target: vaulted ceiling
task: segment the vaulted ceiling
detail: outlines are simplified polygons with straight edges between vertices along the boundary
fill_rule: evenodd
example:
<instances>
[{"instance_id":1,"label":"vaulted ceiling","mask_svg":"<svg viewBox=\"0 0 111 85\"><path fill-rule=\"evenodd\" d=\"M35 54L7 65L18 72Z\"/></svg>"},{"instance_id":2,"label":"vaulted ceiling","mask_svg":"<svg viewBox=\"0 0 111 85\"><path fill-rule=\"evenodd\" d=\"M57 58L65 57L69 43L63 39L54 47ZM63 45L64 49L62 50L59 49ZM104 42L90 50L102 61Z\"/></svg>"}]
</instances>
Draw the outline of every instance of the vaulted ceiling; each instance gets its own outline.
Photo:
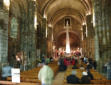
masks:
<instances>
[{"instance_id":1,"label":"vaulted ceiling","mask_svg":"<svg viewBox=\"0 0 111 85\"><path fill-rule=\"evenodd\" d=\"M91 0L38 0L40 8L41 13L47 17L49 23L56 24L56 23L58 20L59 19L60 19L66 16L71 16L76 19L80 21L80 22L84 21L85 17L87 13L91 12Z\"/></svg>"},{"instance_id":2,"label":"vaulted ceiling","mask_svg":"<svg viewBox=\"0 0 111 85\"><path fill-rule=\"evenodd\" d=\"M76 37L71 37L71 42L76 42L76 41L78 38L80 42L78 42L76 43L77 45L71 45L74 46L80 46L81 39L82 33L82 25L85 21L86 19L86 15L92 13L92 5L91 0L37 0L36 1L38 5L38 10L42 15L43 17L47 19L47 23L50 24L51 24L53 31L54 35L54 39L56 42L59 47L61 45L58 45L60 43L56 41L59 39L60 39L61 43L64 43L65 40L63 40L59 37L64 36L65 35L66 29L64 27L64 20L66 17L70 17L71 21L71 26L70 31L73 32L69 34L74 36ZM21 6L21 4L23 8L26 12L27 10L27 6L28 0L12 0L13 4L13 10L17 11L21 11L20 7L16 7L18 6ZM16 16L16 13L18 13L18 12L14 12ZM21 15L19 14L18 14L19 16ZM35 1L35 0L31 0L34 1ZM56 36L60 36L58 37ZM76 44L74 43L72 43L74 44ZM18 3L20 4L17 4ZM77 44L78 43L80 44Z\"/></svg>"},{"instance_id":3,"label":"vaulted ceiling","mask_svg":"<svg viewBox=\"0 0 111 85\"><path fill-rule=\"evenodd\" d=\"M53 29L54 34L54 38L57 46L64 46L66 39L65 34L66 36L66 29L64 27L64 21L66 17L70 17L71 21L70 36L70 43L72 47L75 47L80 46L81 39L82 33L82 25L85 21L86 19L86 15L92 12L91 0L38 0L40 7L40 11L47 20L48 24L51 24Z\"/></svg>"}]
</instances>

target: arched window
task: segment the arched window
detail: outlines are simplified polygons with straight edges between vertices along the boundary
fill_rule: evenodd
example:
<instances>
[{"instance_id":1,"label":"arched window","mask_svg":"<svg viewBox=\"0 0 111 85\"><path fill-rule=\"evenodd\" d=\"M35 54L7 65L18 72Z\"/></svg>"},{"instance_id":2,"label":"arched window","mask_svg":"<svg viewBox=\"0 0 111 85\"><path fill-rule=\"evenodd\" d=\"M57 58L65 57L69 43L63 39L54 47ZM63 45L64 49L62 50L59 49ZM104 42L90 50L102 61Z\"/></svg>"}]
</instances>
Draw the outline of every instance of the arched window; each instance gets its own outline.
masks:
<instances>
[{"instance_id":1,"label":"arched window","mask_svg":"<svg viewBox=\"0 0 111 85\"><path fill-rule=\"evenodd\" d=\"M65 17L65 26L68 24L69 27L71 24L70 19L68 16L66 19Z\"/></svg>"}]
</instances>

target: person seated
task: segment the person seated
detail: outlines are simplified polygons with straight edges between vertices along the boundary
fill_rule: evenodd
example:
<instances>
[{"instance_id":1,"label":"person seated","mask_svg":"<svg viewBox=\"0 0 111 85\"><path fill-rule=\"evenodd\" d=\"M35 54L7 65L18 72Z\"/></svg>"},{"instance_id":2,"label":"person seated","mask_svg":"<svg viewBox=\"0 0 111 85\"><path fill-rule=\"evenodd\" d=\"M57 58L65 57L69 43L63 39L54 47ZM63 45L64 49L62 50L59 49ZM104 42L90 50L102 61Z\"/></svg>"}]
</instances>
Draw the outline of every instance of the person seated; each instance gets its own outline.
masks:
<instances>
[{"instance_id":1,"label":"person seated","mask_svg":"<svg viewBox=\"0 0 111 85\"><path fill-rule=\"evenodd\" d=\"M62 57L60 57L58 61L58 65L64 65L64 58Z\"/></svg>"},{"instance_id":2,"label":"person seated","mask_svg":"<svg viewBox=\"0 0 111 85\"><path fill-rule=\"evenodd\" d=\"M92 69L93 67L88 61L86 69L87 68L88 69Z\"/></svg>"},{"instance_id":3,"label":"person seated","mask_svg":"<svg viewBox=\"0 0 111 85\"><path fill-rule=\"evenodd\" d=\"M83 65L81 65L80 68L82 70L84 70L85 69Z\"/></svg>"},{"instance_id":4,"label":"person seated","mask_svg":"<svg viewBox=\"0 0 111 85\"><path fill-rule=\"evenodd\" d=\"M96 60L93 61L93 66L96 71L97 64Z\"/></svg>"},{"instance_id":5,"label":"person seated","mask_svg":"<svg viewBox=\"0 0 111 85\"><path fill-rule=\"evenodd\" d=\"M84 58L82 56L81 61L84 62Z\"/></svg>"},{"instance_id":6,"label":"person seated","mask_svg":"<svg viewBox=\"0 0 111 85\"><path fill-rule=\"evenodd\" d=\"M75 65L75 59L73 57L71 60L71 64L74 65Z\"/></svg>"},{"instance_id":7,"label":"person seated","mask_svg":"<svg viewBox=\"0 0 111 85\"><path fill-rule=\"evenodd\" d=\"M94 78L92 74L88 68L87 70L88 76L92 81Z\"/></svg>"},{"instance_id":8,"label":"person seated","mask_svg":"<svg viewBox=\"0 0 111 85\"><path fill-rule=\"evenodd\" d=\"M84 57L84 63L86 64L88 62L88 58L86 57Z\"/></svg>"},{"instance_id":9,"label":"person seated","mask_svg":"<svg viewBox=\"0 0 111 85\"><path fill-rule=\"evenodd\" d=\"M64 65L68 66L69 65L71 64L70 59L71 58L66 57L64 60Z\"/></svg>"},{"instance_id":10,"label":"person seated","mask_svg":"<svg viewBox=\"0 0 111 85\"><path fill-rule=\"evenodd\" d=\"M59 67L59 71L64 71L68 68L66 67L68 66L64 65L64 61L63 57L60 57L59 61L58 62Z\"/></svg>"},{"instance_id":11,"label":"person seated","mask_svg":"<svg viewBox=\"0 0 111 85\"><path fill-rule=\"evenodd\" d=\"M60 65L59 67L59 71L66 71L67 67L67 66L63 64L64 65Z\"/></svg>"},{"instance_id":12,"label":"person seated","mask_svg":"<svg viewBox=\"0 0 111 85\"><path fill-rule=\"evenodd\" d=\"M10 64L7 63L3 65L5 66L2 67L2 73L1 78L2 80L6 80L6 78L11 76L11 69L12 67L8 65Z\"/></svg>"},{"instance_id":13,"label":"person seated","mask_svg":"<svg viewBox=\"0 0 111 85\"><path fill-rule=\"evenodd\" d=\"M107 75L107 79L110 80L111 80L111 58L108 58L107 63L105 64Z\"/></svg>"},{"instance_id":14,"label":"person seated","mask_svg":"<svg viewBox=\"0 0 111 85\"><path fill-rule=\"evenodd\" d=\"M78 69L77 65L73 65L72 69Z\"/></svg>"},{"instance_id":15,"label":"person seated","mask_svg":"<svg viewBox=\"0 0 111 85\"><path fill-rule=\"evenodd\" d=\"M46 57L45 62L49 64L50 62L50 58L48 57Z\"/></svg>"},{"instance_id":16,"label":"person seated","mask_svg":"<svg viewBox=\"0 0 111 85\"><path fill-rule=\"evenodd\" d=\"M79 78L77 77L76 76L76 71L72 71L72 74L68 76L67 77L67 83L74 84L79 84L80 82Z\"/></svg>"},{"instance_id":17,"label":"person seated","mask_svg":"<svg viewBox=\"0 0 111 85\"><path fill-rule=\"evenodd\" d=\"M93 64L93 60L94 59L90 58L88 60L91 65Z\"/></svg>"},{"instance_id":18,"label":"person seated","mask_svg":"<svg viewBox=\"0 0 111 85\"><path fill-rule=\"evenodd\" d=\"M82 74L81 83L82 84L90 84L90 78L88 77L88 73L84 71Z\"/></svg>"}]
</instances>

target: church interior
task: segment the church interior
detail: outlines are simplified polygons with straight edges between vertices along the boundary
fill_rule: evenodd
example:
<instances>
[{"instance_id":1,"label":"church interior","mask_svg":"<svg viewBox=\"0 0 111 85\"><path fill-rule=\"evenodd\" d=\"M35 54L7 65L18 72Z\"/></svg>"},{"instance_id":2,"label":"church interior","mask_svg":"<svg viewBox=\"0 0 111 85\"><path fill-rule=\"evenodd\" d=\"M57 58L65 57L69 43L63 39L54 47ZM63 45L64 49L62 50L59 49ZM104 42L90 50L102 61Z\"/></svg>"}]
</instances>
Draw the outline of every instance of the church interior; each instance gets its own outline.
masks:
<instances>
[{"instance_id":1,"label":"church interior","mask_svg":"<svg viewBox=\"0 0 111 85\"><path fill-rule=\"evenodd\" d=\"M67 76L73 71L72 66L76 64L79 69L76 69L78 79L81 78L83 70L78 67L84 66L82 67L87 68L87 63L96 62L96 69L91 67L91 72L94 78L91 82L91 84L84 84L87 85L111 85L111 33L110 35L111 29L111 0L0 0L0 85L41 85L41 81L38 78L38 73L42 66L44 62L48 61L48 66L51 67L54 73L54 79L52 85L76 85L76 84L68 84L67 80ZM13 83L11 77L7 77L6 80L2 80L2 68L7 64L11 66L11 67L20 69L20 83ZM60 69L61 64L65 63L67 68L61 72ZM74 63L72 65L72 61L70 61L74 59ZM81 85L82 84L77 84L77 85Z\"/></svg>"}]
</instances>

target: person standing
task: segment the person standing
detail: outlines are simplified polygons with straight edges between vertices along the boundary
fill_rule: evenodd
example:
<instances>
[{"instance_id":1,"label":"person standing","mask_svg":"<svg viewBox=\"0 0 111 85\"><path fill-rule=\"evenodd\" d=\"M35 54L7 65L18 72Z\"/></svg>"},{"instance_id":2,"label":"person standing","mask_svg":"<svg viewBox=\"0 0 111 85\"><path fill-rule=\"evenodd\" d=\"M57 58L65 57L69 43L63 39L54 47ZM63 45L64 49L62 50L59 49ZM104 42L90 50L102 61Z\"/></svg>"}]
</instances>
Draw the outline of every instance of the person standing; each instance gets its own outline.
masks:
<instances>
[{"instance_id":1,"label":"person standing","mask_svg":"<svg viewBox=\"0 0 111 85\"><path fill-rule=\"evenodd\" d=\"M107 79L110 80L111 80L111 59L109 58L107 63L105 65L107 69Z\"/></svg>"},{"instance_id":2,"label":"person standing","mask_svg":"<svg viewBox=\"0 0 111 85\"><path fill-rule=\"evenodd\" d=\"M42 85L52 85L53 78L54 76L53 70L49 67L47 63L45 62L43 66L40 70L38 74L38 79L41 81Z\"/></svg>"},{"instance_id":3,"label":"person standing","mask_svg":"<svg viewBox=\"0 0 111 85\"><path fill-rule=\"evenodd\" d=\"M11 69L12 67L8 64L10 63L8 63L4 64L4 66L2 68L2 76L1 74L2 80L6 80L6 78L11 76Z\"/></svg>"}]
</instances>

